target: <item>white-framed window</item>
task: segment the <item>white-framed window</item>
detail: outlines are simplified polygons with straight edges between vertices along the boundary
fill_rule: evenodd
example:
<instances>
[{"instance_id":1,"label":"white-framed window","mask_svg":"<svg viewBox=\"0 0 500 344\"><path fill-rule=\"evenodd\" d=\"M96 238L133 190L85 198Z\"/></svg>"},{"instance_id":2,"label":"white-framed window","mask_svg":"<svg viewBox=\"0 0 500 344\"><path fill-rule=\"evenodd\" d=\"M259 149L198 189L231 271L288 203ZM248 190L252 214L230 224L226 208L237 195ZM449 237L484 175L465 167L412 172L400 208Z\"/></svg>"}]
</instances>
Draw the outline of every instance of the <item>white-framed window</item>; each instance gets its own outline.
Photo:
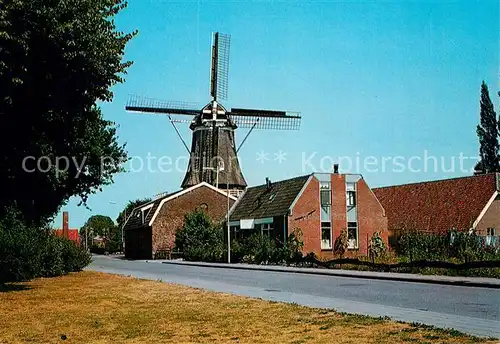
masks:
<instances>
[{"instance_id":1,"label":"white-framed window","mask_svg":"<svg viewBox=\"0 0 500 344\"><path fill-rule=\"evenodd\" d=\"M331 221L331 184L332 183L323 181L321 182L320 183L320 213L321 221Z\"/></svg>"},{"instance_id":2,"label":"white-framed window","mask_svg":"<svg viewBox=\"0 0 500 344\"><path fill-rule=\"evenodd\" d=\"M321 182L320 185L320 202L322 206L327 206L331 205L331 182Z\"/></svg>"},{"instance_id":3,"label":"white-framed window","mask_svg":"<svg viewBox=\"0 0 500 344\"><path fill-rule=\"evenodd\" d=\"M495 228L490 228L487 228L487 234L485 240L485 244L489 246L495 246L497 237L495 236L496 234Z\"/></svg>"},{"instance_id":4,"label":"white-framed window","mask_svg":"<svg viewBox=\"0 0 500 344\"><path fill-rule=\"evenodd\" d=\"M332 232L331 223L329 222L322 222L321 225L321 248L322 250L331 249L332 247Z\"/></svg>"},{"instance_id":5,"label":"white-framed window","mask_svg":"<svg viewBox=\"0 0 500 344\"><path fill-rule=\"evenodd\" d=\"M348 222L347 230L348 234L348 248L351 249L355 249L359 248L358 227L357 222Z\"/></svg>"},{"instance_id":6,"label":"white-framed window","mask_svg":"<svg viewBox=\"0 0 500 344\"><path fill-rule=\"evenodd\" d=\"M272 237L273 225L272 223L264 223L260 225L261 227L261 231L262 235L266 236L270 238Z\"/></svg>"},{"instance_id":7,"label":"white-framed window","mask_svg":"<svg viewBox=\"0 0 500 344\"><path fill-rule=\"evenodd\" d=\"M352 207L356 205L356 184L351 182L347 182L346 185L346 203L348 207Z\"/></svg>"}]
</instances>

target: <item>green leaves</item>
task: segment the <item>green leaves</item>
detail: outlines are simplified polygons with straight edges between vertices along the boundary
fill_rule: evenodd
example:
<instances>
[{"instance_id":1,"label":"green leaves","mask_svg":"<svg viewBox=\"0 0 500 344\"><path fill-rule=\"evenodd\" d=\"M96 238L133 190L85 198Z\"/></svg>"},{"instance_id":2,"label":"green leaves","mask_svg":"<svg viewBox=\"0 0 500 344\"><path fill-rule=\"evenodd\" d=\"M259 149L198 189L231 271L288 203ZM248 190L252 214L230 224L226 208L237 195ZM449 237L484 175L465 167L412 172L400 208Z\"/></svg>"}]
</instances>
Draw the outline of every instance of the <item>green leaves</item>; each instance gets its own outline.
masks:
<instances>
[{"instance_id":1,"label":"green leaves","mask_svg":"<svg viewBox=\"0 0 500 344\"><path fill-rule=\"evenodd\" d=\"M0 127L3 131L0 137L0 164L9 168L0 170L0 188L2 192L0 203L0 217L3 208L16 201L28 221L42 223L50 219L71 196L78 196L85 205L89 195L99 191L101 187L113 183L113 175L122 171L122 166L127 157L125 145L119 144L115 124L105 120L97 101L110 101L114 98L110 88L121 82L132 62L123 59L125 46L137 33L119 33L112 18L127 6L124 0L72 0L26 1L17 0L0 3ZM53 167L44 172L35 167L38 159L45 159L53 164L62 156L75 162L63 170ZM28 173L23 166L25 157L34 157Z\"/></svg>"},{"instance_id":2,"label":"green leaves","mask_svg":"<svg viewBox=\"0 0 500 344\"><path fill-rule=\"evenodd\" d=\"M500 149L498 138L500 134L499 129L500 123L500 119L497 120L497 116L492 102L490 98L487 85L483 81L481 88L480 113L480 123L477 127L476 131L479 139L480 147L481 163L477 165L482 171L483 173L490 172L500 172L499 148Z\"/></svg>"},{"instance_id":3,"label":"green leaves","mask_svg":"<svg viewBox=\"0 0 500 344\"><path fill-rule=\"evenodd\" d=\"M207 262L219 261L222 259L224 251L223 244L223 234L221 226L212 222L208 215L201 211L195 211L186 215L183 227L176 233L175 244L177 250L183 252L184 259L194 261L209 261Z\"/></svg>"}]
</instances>

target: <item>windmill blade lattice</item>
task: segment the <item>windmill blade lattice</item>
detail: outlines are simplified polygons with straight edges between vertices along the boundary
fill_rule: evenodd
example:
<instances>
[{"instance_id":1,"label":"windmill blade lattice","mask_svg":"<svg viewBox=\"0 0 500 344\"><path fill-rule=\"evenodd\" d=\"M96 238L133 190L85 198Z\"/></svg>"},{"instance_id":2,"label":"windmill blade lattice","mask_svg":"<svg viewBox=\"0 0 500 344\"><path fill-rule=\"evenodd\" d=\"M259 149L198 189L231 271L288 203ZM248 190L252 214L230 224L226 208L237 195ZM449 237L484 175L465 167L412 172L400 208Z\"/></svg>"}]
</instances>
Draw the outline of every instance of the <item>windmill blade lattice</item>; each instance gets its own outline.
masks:
<instances>
[{"instance_id":1,"label":"windmill blade lattice","mask_svg":"<svg viewBox=\"0 0 500 344\"><path fill-rule=\"evenodd\" d=\"M196 115L200 113L200 108L198 104L193 102L177 101L167 101L150 98L145 97L137 95L130 95L127 101L126 106L126 111L131 111L147 113L169 114L186 115Z\"/></svg>"},{"instance_id":2,"label":"windmill blade lattice","mask_svg":"<svg viewBox=\"0 0 500 344\"><path fill-rule=\"evenodd\" d=\"M228 115L235 123L238 127L243 128L261 129L280 130L297 130L300 128L301 118L299 111L298 112L267 110L247 109L238 109L232 108Z\"/></svg>"}]
</instances>

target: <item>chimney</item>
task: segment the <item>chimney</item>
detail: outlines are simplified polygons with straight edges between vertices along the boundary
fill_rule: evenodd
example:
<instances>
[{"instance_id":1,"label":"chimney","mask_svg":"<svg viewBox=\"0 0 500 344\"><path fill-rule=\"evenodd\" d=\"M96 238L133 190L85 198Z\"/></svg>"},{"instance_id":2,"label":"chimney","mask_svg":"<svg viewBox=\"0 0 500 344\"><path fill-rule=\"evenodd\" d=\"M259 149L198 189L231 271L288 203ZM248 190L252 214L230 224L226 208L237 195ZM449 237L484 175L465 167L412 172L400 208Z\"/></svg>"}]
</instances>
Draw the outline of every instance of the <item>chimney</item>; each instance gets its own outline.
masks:
<instances>
[{"instance_id":1,"label":"chimney","mask_svg":"<svg viewBox=\"0 0 500 344\"><path fill-rule=\"evenodd\" d=\"M267 176L266 179L266 184L267 190L271 189L271 182L269 178Z\"/></svg>"},{"instance_id":2,"label":"chimney","mask_svg":"<svg viewBox=\"0 0 500 344\"><path fill-rule=\"evenodd\" d=\"M65 211L63 213L63 237L65 238L69 238L69 234L68 217L68 213L69 212Z\"/></svg>"},{"instance_id":3,"label":"chimney","mask_svg":"<svg viewBox=\"0 0 500 344\"><path fill-rule=\"evenodd\" d=\"M339 172L339 166L338 164L334 164L333 167L333 172L334 174L338 174Z\"/></svg>"}]
</instances>

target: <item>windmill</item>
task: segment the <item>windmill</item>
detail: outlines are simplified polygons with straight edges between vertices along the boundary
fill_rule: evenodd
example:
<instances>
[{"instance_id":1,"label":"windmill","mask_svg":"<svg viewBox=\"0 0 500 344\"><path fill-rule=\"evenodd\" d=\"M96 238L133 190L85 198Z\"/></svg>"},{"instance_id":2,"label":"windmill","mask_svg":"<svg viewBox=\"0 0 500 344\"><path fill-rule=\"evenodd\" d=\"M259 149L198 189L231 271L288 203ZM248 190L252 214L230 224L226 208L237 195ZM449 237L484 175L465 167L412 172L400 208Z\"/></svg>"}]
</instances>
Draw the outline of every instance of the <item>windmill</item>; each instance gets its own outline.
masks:
<instances>
[{"instance_id":1,"label":"windmill","mask_svg":"<svg viewBox=\"0 0 500 344\"><path fill-rule=\"evenodd\" d=\"M297 112L236 108L231 108L229 112L218 100L227 100L230 42L230 35L215 32L213 33L210 81L210 89L211 101L201 109L184 102L167 102L133 95L129 97L126 106L126 111L167 115L184 146L190 155L188 166L181 188L187 188L204 181L218 187L219 184L226 186L232 194L238 194L246 188L247 184L242 174L237 155L239 150L253 129L297 130L300 126L301 115ZM191 150L186 144L175 124L180 122L189 123L192 131L192 139ZM251 128L237 149L235 145L235 132L236 128Z\"/></svg>"}]
</instances>

